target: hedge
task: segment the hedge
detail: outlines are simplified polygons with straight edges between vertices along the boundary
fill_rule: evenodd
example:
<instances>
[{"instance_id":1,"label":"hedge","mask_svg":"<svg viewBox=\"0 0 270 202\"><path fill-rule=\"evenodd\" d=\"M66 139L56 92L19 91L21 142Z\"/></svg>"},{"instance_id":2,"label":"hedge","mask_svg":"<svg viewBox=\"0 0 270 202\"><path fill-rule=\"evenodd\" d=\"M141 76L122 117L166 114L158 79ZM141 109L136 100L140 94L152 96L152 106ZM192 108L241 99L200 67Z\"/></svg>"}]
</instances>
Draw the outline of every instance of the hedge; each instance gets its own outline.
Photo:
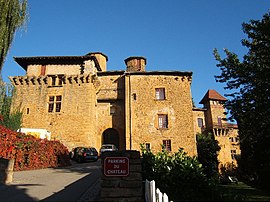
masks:
<instances>
[{"instance_id":1,"label":"hedge","mask_svg":"<svg viewBox=\"0 0 270 202\"><path fill-rule=\"evenodd\" d=\"M46 168L53 167L67 166L70 165L69 153L67 148L63 144L58 141L50 141L46 139L39 139L32 136L10 130L0 125L0 158L12 159L13 158L15 159L14 170L29 170Z\"/></svg>"}]
</instances>

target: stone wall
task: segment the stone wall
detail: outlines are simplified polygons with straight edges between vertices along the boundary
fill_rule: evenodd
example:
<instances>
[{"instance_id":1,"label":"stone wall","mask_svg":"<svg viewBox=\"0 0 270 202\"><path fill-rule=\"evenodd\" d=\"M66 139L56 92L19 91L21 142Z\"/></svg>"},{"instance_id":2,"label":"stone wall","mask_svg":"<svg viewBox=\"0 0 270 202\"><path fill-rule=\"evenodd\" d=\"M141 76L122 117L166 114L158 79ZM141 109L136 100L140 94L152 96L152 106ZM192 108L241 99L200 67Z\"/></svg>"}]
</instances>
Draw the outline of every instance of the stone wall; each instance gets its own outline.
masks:
<instances>
[{"instance_id":1,"label":"stone wall","mask_svg":"<svg viewBox=\"0 0 270 202\"><path fill-rule=\"evenodd\" d=\"M70 79L66 79L61 86L50 86L42 80L40 84L36 78L36 82L32 82L29 77L19 77L13 79L16 90L16 95L13 104L13 110L19 109L23 112L22 123L22 127L27 128L44 128L51 132L51 139L58 139L70 149L76 146L94 146L97 144L96 129L96 91L90 75L82 75L79 77L75 75L70 77ZM49 96L56 96L58 95L62 95L61 107L61 111L49 113L48 108ZM22 84L18 81L22 79Z\"/></svg>"},{"instance_id":2,"label":"stone wall","mask_svg":"<svg viewBox=\"0 0 270 202\"><path fill-rule=\"evenodd\" d=\"M145 143L149 143L153 152L160 151L164 140L171 140L171 148L173 152L177 151L181 146L190 155L196 155L196 144L193 119L192 106L192 101L190 88L191 78L187 76L171 75L152 75L151 74L130 75L126 77L126 138L126 144L128 149L140 150L140 144ZM165 114L168 118L168 128L160 129L158 126L158 114ZM165 100L157 100L155 89L157 88L165 88Z\"/></svg>"},{"instance_id":3,"label":"stone wall","mask_svg":"<svg viewBox=\"0 0 270 202\"><path fill-rule=\"evenodd\" d=\"M121 152L106 152L102 157L102 171L101 192L100 201L118 202L120 201L124 202L125 201L144 201L143 191L142 172L140 153L137 151L123 151ZM129 176L108 176L104 175L104 160L108 157L127 157L129 160Z\"/></svg>"},{"instance_id":4,"label":"stone wall","mask_svg":"<svg viewBox=\"0 0 270 202\"><path fill-rule=\"evenodd\" d=\"M196 108L193 109L193 114L194 130L195 134L199 134L197 133L201 134L204 130L205 124L205 119L204 115L205 111L204 109ZM203 128L199 127L198 122L198 118L201 118L203 121L203 126L204 126Z\"/></svg>"}]
</instances>

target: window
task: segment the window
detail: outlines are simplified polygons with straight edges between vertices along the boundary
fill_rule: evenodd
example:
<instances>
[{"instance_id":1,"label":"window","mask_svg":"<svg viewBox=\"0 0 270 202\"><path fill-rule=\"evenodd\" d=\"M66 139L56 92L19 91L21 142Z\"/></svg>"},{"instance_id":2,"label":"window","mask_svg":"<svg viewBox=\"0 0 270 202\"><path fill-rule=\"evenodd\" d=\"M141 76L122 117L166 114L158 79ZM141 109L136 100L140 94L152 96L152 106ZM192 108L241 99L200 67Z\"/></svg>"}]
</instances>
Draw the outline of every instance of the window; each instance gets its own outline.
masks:
<instances>
[{"instance_id":1,"label":"window","mask_svg":"<svg viewBox=\"0 0 270 202\"><path fill-rule=\"evenodd\" d=\"M110 106L110 115L112 115L116 114L116 107L114 106Z\"/></svg>"},{"instance_id":2,"label":"window","mask_svg":"<svg viewBox=\"0 0 270 202\"><path fill-rule=\"evenodd\" d=\"M165 88L156 88L155 90L156 100L165 100Z\"/></svg>"},{"instance_id":3,"label":"window","mask_svg":"<svg viewBox=\"0 0 270 202\"><path fill-rule=\"evenodd\" d=\"M198 123L198 127L202 128L203 126L203 118L199 118L197 119Z\"/></svg>"},{"instance_id":4,"label":"window","mask_svg":"<svg viewBox=\"0 0 270 202\"><path fill-rule=\"evenodd\" d=\"M53 112L60 112L61 110L61 108L62 96L60 95L56 96L49 96L48 108L48 112L52 113Z\"/></svg>"},{"instance_id":5,"label":"window","mask_svg":"<svg viewBox=\"0 0 270 202\"><path fill-rule=\"evenodd\" d=\"M146 150L148 150L148 152L151 148L150 143L146 143L145 146L146 146Z\"/></svg>"},{"instance_id":6,"label":"window","mask_svg":"<svg viewBox=\"0 0 270 202\"><path fill-rule=\"evenodd\" d=\"M163 145L165 150L170 151L171 151L171 140L163 140Z\"/></svg>"},{"instance_id":7,"label":"window","mask_svg":"<svg viewBox=\"0 0 270 202\"><path fill-rule=\"evenodd\" d=\"M167 129L168 127L168 116L164 114L159 114L158 117L158 128L161 129Z\"/></svg>"},{"instance_id":8,"label":"window","mask_svg":"<svg viewBox=\"0 0 270 202\"><path fill-rule=\"evenodd\" d=\"M234 161L236 158L236 150L231 150L231 157Z\"/></svg>"},{"instance_id":9,"label":"window","mask_svg":"<svg viewBox=\"0 0 270 202\"><path fill-rule=\"evenodd\" d=\"M137 100L137 96L136 93L134 93L132 94L133 100Z\"/></svg>"},{"instance_id":10,"label":"window","mask_svg":"<svg viewBox=\"0 0 270 202\"><path fill-rule=\"evenodd\" d=\"M221 126L222 124L221 117L219 116L217 117L218 121L218 126Z\"/></svg>"}]
</instances>

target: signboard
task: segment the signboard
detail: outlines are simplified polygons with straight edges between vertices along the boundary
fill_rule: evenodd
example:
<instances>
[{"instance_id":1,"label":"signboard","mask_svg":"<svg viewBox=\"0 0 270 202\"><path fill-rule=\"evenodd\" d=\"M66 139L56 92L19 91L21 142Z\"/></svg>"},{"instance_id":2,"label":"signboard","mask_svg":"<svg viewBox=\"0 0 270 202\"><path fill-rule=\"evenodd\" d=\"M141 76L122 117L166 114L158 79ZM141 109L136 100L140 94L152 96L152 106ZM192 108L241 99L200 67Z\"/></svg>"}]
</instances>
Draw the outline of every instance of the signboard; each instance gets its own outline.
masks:
<instances>
[{"instance_id":1,"label":"signboard","mask_svg":"<svg viewBox=\"0 0 270 202\"><path fill-rule=\"evenodd\" d=\"M129 159L126 157L106 157L104 161L104 175L107 176L128 176L129 174Z\"/></svg>"}]
</instances>

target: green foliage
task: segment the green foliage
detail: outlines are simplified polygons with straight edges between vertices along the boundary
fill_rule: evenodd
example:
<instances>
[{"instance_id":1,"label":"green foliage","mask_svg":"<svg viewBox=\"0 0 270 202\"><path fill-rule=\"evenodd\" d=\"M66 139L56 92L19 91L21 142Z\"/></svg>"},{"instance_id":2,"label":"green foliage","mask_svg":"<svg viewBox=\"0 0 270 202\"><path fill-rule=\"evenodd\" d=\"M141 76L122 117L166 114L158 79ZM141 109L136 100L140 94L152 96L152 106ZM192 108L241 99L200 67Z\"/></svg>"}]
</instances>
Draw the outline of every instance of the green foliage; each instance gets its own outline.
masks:
<instances>
[{"instance_id":1,"label":"green foliage","mask_svg":"<svg viewBox=\"0 0 270 202\"><path fill-rule=\"evenodd\" d=\"M226 102L226 108L230 110L231 118L237 120L239 129L241 156L241 160L239 163L239 167L244 176L250 179L253 179L253 184L257 183L263 187L270 189L270 176L269 172L270 168L270 152L269 148L270 138L270 68L270 17L269 13L266 13L261 20L252 20L248 23L243 23L243 30L246 35L247 33L247 39L242 39L242 45L248 49L248 53L243 56L243 61L239 60L237 55L225 49L226 58L222 59L217 50L214 50L215 57L218 62L217 67L221 68L221 73L219 76L215 76L217 82L226 83L225 89L231 90L230 94L231 100Z\"/></svg>"},{"instance_id":2,"label":"green foliage","mask_svg":"<svg viewBox=\"0 0 270 202\"><path fill-rule=\"evenodd\" d=\"M0 72L1 72L6 56L13 40L16 30L21 27L24 23L27 16L27 0L0 0Z\"/></svg>"},{"instance_id":3,"label":"green foliage","mask_svg":"<svg viewBox=\"0 0 270 202\"><path fill-rule=\"evenodd\" d=\"M158 188L163 192L167 193L170 198L174 201L189 201L193 200L198 201L213 200L217 198L218 196L214 190L215 188L211 181L207 179L203 171L202 165L199 162L196 157L191 157L186 154L183 149L180 148L178 152L174 153L169 153L165 150L154 155L150 150L145 149L144 145L141 146L143 159L142 165L143 167L143 175L144 179L155 180Z\"/></svg>"},{"instance_id":4,"label":"green foliage","mask_svg":"<svg viewBox=\"0 0 270 202\"><path fill-rule=\"evenodd\" d=\"M210 133L206 134L197 134L197 147L198 159L201 164L202 164L204 171L204 172L208 178L218 178L218 165L217 154L220 150L221 149L219 145L218 146L218 141L214 139L213 135Z\"/></svg>"},{"instance_id":5,"label":"green foliage","mask_svg":"<svg viewBox=\"0 0 270 202\"><path fill-rule=\"evenodd\" d=\"M21 112L17 109L13 109L13 111L11 111L12 98L14 93L14 89L12 85L10 84L5 83L1 81L0 82L0 114L1 118L0 121L0 125L6 126L5 127L15 131L21 127L21 124L22 112Z\"/></svg>"}]
</instances>

